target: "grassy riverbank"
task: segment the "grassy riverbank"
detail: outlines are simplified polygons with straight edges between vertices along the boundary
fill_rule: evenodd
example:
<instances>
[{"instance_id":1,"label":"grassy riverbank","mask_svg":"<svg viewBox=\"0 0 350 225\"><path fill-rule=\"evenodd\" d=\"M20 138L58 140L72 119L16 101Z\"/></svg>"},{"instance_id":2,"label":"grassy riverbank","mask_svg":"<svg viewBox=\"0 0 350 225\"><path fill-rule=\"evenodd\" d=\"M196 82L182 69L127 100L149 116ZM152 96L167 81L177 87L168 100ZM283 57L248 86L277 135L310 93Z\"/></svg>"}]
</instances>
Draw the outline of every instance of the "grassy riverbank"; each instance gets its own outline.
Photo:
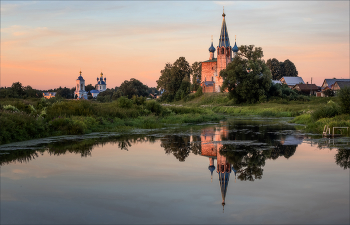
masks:
<instances>
[{"instance_id":1,"label":"grassy riverbank","mask_svg":"<svg viewBox=\"0 0 350 225\"><path fill-rule=\"evenodd\" d=\"M85 101L50 99L0 99L0 144L58 135L75 134L82 134L106 131L122 132L129 129L136 128L152 129L172 126L175 124L198 123L223 120L227 116L246 116L253 115L267 117L296 117L291 122L307 125L301 128L309 132L321 134L323 130L324 125L328 125L332 130L333 126L350 126L350 119L348 114L341 115L337 98L321 98L307 97L296 101L272 100L268 102L248 105L233 105L229 99L227 93L211 93L196 98L190 97L186 101L182 100L171 104L161 104L153 100L147 102L143 97L130 99L122 97L116 101L105 103L93 101Z\"/></svg>"},{"instance_id":2,"label":"grassy riverbank","mask_svg":"<svg viewBox=\"0 0 350 225\"><path fill-rule=\"evenodd\" d=\"M131 100L124 98L120 98L116 101L108 103L101 103L94 101L86 101L64 100L60 101L41 99L42 100L30 99L23 100L17 99L5 99L1 100L0 111L0 144L58 135L75 134L84 134L92 132L111 131L116 131L120 132L134 128L143 128L147 129L171 126L175 124L194 123L199 123L209 121L218 121L224 119L224 115L218 114L209 109L204 109L196 107L161 106L157 101L147 101L143 98L135 98Z\"/></svg>"}]
</instances>

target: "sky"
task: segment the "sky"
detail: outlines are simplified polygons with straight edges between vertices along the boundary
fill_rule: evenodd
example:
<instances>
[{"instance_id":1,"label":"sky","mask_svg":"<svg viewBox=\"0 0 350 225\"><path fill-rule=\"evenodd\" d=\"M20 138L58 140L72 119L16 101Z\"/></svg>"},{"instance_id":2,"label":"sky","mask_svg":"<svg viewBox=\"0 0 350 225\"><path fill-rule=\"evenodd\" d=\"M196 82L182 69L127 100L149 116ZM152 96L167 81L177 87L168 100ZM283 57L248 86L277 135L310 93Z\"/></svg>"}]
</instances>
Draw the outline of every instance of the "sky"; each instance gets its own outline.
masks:
<instances>
[{"instance_id":1,"label":"sky","mask_svg":"<svg viewBox=\"0 0 350 225\"><path fill-rule=\"evenodd\" d=\"M263 49L265 60L275 58L281 61L288 59L292 61L305 82L314 83L320 86L325 78L350 78L349 27L349 1L215 1L71 1L1 1L1 68L0 87L11 86L13 82L20 82L25 86L29 85L37 89L45 90L61 86L72 88L81 70L86 84L96 84L96 79L102 71L107 80L107 88L114 88L126 80L136 78L150 87L156 87L160 74L166 63L172 63L183 56L190 64L210 59L208 50L213 34L214 46L217 46L222 22L222 11L225 6L226 22L231 44L233 47L235 35L237 36L237 45L254 45Z\"/></svg>"}]
</instances>

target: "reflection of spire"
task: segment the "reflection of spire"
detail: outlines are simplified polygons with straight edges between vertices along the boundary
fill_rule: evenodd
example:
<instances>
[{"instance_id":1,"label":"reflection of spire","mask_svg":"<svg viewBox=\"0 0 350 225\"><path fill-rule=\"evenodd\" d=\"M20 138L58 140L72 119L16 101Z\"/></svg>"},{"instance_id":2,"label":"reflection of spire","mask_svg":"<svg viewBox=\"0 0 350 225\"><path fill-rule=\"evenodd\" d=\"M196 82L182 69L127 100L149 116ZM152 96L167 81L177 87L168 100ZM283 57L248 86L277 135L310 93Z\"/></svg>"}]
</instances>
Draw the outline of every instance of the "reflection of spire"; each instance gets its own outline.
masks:
<instances>
[{"instance_id":1,"label":"reflection of spire","mask_svg":"<svg viewBox=\"0 0 350 225\"><path fill-rule=\"evenodd\" d=\"M209 163L210 163L208 168L211 173L211 181L212 183L212 179L213 171L215 170L214 161L214 160L211 156L209 159Z\"/></svg>"},{"instance_id":2,"label":"reflection of spire","mask_svg":"<svg viewBox=\"0 0 350 225\"><path fill-rule=\"evenodd\" d=\"M225 203L225 199L227 191L228 184L229 180L230 174L229 172L219 172L219 176L220 186L222 198L222 204L224 207Z\"/></svg>"}]
</instances>

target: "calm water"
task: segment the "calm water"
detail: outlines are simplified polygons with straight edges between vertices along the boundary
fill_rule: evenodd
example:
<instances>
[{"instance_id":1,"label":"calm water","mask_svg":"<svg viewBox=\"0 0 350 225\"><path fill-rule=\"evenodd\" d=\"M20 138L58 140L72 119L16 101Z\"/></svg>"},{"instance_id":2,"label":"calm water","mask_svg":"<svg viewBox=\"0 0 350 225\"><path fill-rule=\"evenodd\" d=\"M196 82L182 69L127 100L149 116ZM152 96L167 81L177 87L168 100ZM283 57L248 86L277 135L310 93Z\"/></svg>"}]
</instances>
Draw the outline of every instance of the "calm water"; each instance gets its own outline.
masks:
<instances>
[{"instance_id":1,"label":"calm water","mask_svg":"<svg viewBox=\"0 0 350 225\"><path fill-rule=\"evenodd\" d=\"M25 144L8 146L0 146L0 154L1 172L1 224L118 224L140 223L195 224L280 224L284 223L321 224L349 224L349 186L350 142L349 138L327 139L312 137L296 132L294 127L276 120L237 120L214 125L207 125L161 131L141 132L115 137L104 137L48 143Z\"/></svg>"}]
</instances>

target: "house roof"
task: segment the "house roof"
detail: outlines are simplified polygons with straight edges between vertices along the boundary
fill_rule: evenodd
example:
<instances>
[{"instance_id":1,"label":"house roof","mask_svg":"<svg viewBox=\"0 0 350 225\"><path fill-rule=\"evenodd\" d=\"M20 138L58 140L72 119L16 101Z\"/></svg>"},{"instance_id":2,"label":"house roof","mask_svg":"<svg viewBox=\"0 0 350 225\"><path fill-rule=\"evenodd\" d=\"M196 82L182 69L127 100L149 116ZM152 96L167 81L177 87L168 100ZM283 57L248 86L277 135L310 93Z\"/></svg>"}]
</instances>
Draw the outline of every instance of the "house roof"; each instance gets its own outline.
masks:
<instances>
[{"instance_id":1,"label":"house roof","mask_svg":"<svg viewBox=\"0 0 350 225\"><path fill-rule=\"evenodd\" d=\"M90 93L100 93L100 91L96 90L91 90Z\"/></svg>"},{"instance_id":2,"label":"house roof","mask_svg":"<svg viewBox=\"0 0 350 225\"><path fill-rule=\"evenodd\" d=\"M338 85L341 89L345 87L350 87L350 81L338 81L334 83L334 85L337 84L338 84Z\"/></svg>"},{"instance_id":3,"label":"house roof","mask_svg":"<svg viewBox=\"0 0 350 225\"><path fill-rule=\"evenodd\" d=\"M298 84L294 85L293 89L297 86L299 87L301 91L317 91L318 89L318 87L314 84Z\"/></svg>"},{"instance_id":4,"label":"house roof","mask_svg":"<svg viewBox=\"0 0 350 225\"><path fill-rule=\"evenodd\" d=\"M273 80L271 81L275 84L282 84L281 81L277 80Z\"/></svg>"},{"instance_id":5,"label":"house roof","mask_svg":"<svg viewBox=\"0 0 350 225\"><path fill-rule=\"evenodd\" d=\"M288 86L295 85L300 83L304 84L304 82L302 78L300 77L282 77L280 81L282 81L283 78L284 80Z\"/></svg>"},{"instance_id":6,"label":"house roof","mask_svg":"<svg viewBox=\"0 0 350 225\"><path fill-rule=\"evenodd\" d=\"M325 79L322 85L322 88L325 88L324 84L325 85L326 83L328 87L332 87L330 86L333 85L335 82L340 81L350 81L350 79Z\"/></svg>"},{"instance_id":7,"label":"house roof","mask_svg":"<svg viewBox=\"0 0 350 225\"><path fill-rule=\"evenodd\" d=\"M211 81L206 81L202 83L206 86L214 86L215 82Z\"/></svg>"},{"instance_id":8,"label":"house roof","mask_svg":"<svg viewBox=\"0 0 350 225\"><path fill-rule=\"evenodd\" d=\"M213 58L212 60L202 61L205 62L217 62L217 58Z\"/></svg>"}]
</instances>

